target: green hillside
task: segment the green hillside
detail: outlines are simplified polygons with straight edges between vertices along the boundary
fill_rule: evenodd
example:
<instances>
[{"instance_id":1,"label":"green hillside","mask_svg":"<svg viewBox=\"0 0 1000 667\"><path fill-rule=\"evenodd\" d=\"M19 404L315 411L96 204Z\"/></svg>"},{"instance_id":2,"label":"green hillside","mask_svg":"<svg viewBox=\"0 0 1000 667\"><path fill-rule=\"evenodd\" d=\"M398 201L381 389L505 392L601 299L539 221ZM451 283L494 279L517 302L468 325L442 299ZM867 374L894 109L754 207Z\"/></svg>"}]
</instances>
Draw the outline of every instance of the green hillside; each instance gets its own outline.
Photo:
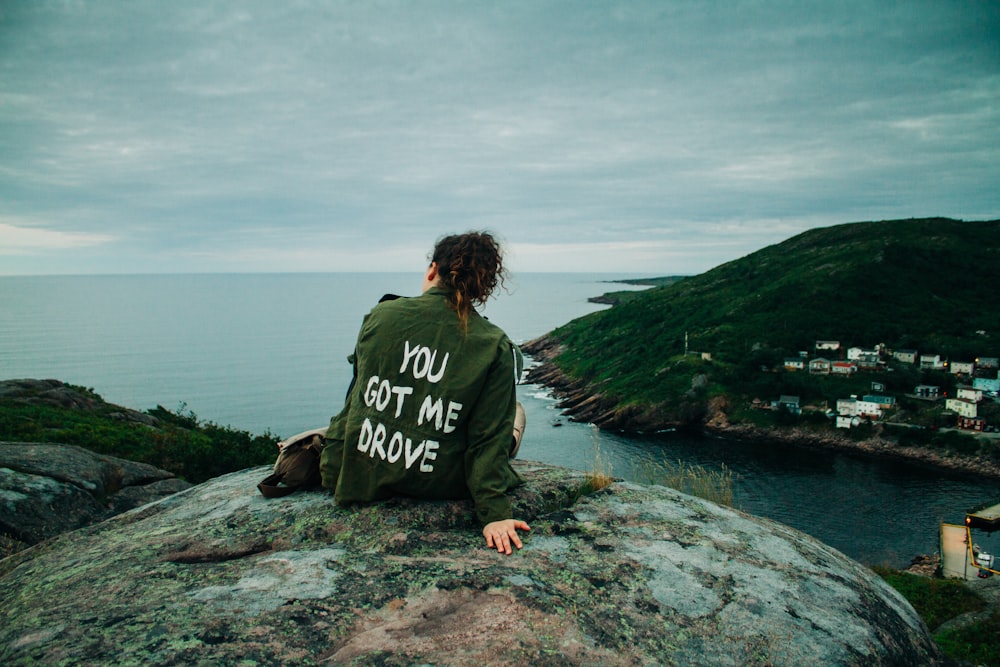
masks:
<instances>
[{"instance_id":1,"label":"green hillside","mask_svg":"<svg viewBox=\"0 0 1000 667\"><path fill-rule=\"evenodd\" d=\"M696 276L642 292L608 310L577 319L550 334L566 346L555 362L562 371L623 404L656 404L671 412L682 401L703 401L714 395L763 391L823 394L822 389L796 386L797 379L787 388L775 377L760 378L760 367L779 365L783 357L814 350L816 340L839 340L843 345L870 348L879 343L968 362L980 356L1000 356L1000 301L995 293L1000 280L1000 221L968 222L937 218L843 224L809 231ZM902 382L920 381L920 377L897 375ZM710 362L693 353L710 353Z\"/></svg>"}]
</instances>

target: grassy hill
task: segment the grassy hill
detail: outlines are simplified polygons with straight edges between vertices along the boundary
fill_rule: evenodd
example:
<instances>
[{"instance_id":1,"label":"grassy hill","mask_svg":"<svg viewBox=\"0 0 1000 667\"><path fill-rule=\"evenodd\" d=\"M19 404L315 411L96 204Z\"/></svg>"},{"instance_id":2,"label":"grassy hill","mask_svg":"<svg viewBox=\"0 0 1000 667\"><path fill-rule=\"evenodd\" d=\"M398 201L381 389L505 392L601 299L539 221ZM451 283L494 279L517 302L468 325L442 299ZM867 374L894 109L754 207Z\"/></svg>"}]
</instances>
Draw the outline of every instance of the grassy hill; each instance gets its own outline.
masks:
<instances>
[{"instance_id":1,"label":"grassy hill","mask_svg":"<svg viewBox=\"0 0 1000 667\"><path fill-rule=\"evenodd\" d=\"M193 483L199 483L216 476L249 467L274 462L278 438L272 434L257 435L199 420L194 413L168 410L159 406L144 413L106 402L91 389L66 384L56 380L0 380L0 441L73 444L99 453L157 466Z\"/></svg>"},{"instance_id":2,"label":"grassy hill","mask_svg":"<svg viewBox=\"0 0 1000 667\"><path fill-rule=\"evenodd\" d=\"M703 273L638 293L614 307L570 322L549 335L565 346L554 362L560 370L618 403L657 406L666 421L690 421L712 396L792 393L826 399L825 390L800 379L760 373L761 366L772 367L800 351L813 351L816 340L839 340L843 345L870 348L878 343L964 361L983 356L1000 356L1000 311L995 287L1000 283L1000 221L972 222L935 218L845 224L812 230ZM922 377L917 371L896 373L892 383L912 388ZM710 353L710 362L695 354L685 355L685 337L690 353ZM829 388L833 395L846 389L844 384Z\"/></svg>"}]
</instances>

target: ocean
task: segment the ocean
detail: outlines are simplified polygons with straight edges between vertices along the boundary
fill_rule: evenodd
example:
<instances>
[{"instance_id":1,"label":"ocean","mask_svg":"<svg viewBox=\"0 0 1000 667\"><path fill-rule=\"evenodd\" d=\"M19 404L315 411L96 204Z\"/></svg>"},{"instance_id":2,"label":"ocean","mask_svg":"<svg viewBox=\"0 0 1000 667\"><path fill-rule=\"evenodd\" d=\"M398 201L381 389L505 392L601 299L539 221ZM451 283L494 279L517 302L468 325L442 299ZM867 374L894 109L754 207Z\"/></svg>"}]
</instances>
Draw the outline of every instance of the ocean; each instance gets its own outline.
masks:
<instances>
[{"instance_id":1,"label":"ocean","mask_svg":"<svg viewBox=\"0 0 1000 667\"><path fill-rule=\"evenodd\" d=\"M140 410L161 406L196 415L201 420L255 433L269 432L282 437L324 425L340 409L350 378L349 354L363 317L383 294L417 295L423 275L388 273L331 273L327 274L214 274L0 277L0 378L52 378L92 388L107 401ZM676 433L637 438L597 430L564 417L544 387L521 385L518 390L529 420L519 457L585 470L609 465L613 476L654 483L662 465L689 464L733 472L735 505L740 509L783 522L813 535L862 562L903 566L916 554L936 553L939 522L961 522L967 508L995 497L996 482L930 470L913 465L768 443L758 446ZM607 307L587 301L607 291L642 288L609 282L639 275L532 273L515 275L506 289L483 312L519 343L536 338L575 318Z\"/></svg>"},{"instance_id":2,"label":"ocean","mask_svg":"<svg viewBox=\"0 0 1000 667\"><path fill-rule=\"evenodd\" d=\"M256 433L269 431L281 437L321 425L340 409L351 374L347 358L363 317L383 294L419 295L422 274L332 273L328 274L248 274L0 277L0 378L53 378L93 388L108 401L143 410L157 406L194 412L200 419ZM622 276L582 276L575 274L527 274L516 276L499 296L487 304L484 313L519 343L541 335L578 316L603 308L586 300L609 289L627 289L600 281Z\"/></svg>"}]
</instances>

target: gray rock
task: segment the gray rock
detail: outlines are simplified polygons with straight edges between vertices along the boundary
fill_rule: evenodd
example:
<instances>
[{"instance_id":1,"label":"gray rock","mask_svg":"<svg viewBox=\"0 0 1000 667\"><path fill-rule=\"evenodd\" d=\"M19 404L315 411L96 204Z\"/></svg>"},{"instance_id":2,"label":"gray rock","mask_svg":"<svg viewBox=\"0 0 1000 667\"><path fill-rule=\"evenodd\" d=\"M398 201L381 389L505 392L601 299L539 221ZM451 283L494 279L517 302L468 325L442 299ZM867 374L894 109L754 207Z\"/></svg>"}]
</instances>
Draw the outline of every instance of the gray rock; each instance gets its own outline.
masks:
<instances>
[{"instance_id":1,"label":"gray rock","mask_svg":"<svg viewBox=\"0 0 1000 667\"><path fill-rule=\"evenodd\" d=\"M72 445L29 443L0 443L0 532L13 546L10 550L39 542L64 532L76 529L190 487L188 483L175 478L171 473L148 465L99 454Z\"/></svg>"},{"instance_id":2,"label":"gray rock","mask_svg":"<svg viewBox=\"0 0 1000 667\"><path fill-rule=\"evenodd\" d=\"M508 557L486 549L470 503L399 499L342 509L321 489L268 501L254 489L267 467L227 475L100 523L53 539L0 561L0 662L6 665L334 664L339 665L948 665L910 605L871 571L798 531L663 488L619 483L587 496L585 474L528 462L515 463L528 483L514 494L515 514L532 524L523 549Z\"/></svg>"}]
</instances>

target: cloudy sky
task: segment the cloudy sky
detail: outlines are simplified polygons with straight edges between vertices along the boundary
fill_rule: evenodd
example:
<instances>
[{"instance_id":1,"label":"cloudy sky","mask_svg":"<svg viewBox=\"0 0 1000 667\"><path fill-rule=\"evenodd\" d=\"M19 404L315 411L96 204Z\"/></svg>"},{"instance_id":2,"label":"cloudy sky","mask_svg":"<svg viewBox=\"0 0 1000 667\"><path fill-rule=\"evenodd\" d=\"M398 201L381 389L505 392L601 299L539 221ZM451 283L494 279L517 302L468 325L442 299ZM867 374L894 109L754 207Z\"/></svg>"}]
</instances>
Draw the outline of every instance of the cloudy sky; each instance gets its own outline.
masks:
<instances>
[{"instance_id":1,"label":"cloudy sky","mask_svg":"<svg viewBox=\"0 0 1000 667\"><path fill-rule=\"evenodd\" d=\"M262 271L421 270L433 239L446 232L489 228L507 241L512 270L637 272L655 275L700 272L810 228L854 221L942 215L964 219L1000 218L1000 3L990 0L884 2L652 1L230 1L4 0L0 7L0 274Z\"/></svg>"}]
</instances>

